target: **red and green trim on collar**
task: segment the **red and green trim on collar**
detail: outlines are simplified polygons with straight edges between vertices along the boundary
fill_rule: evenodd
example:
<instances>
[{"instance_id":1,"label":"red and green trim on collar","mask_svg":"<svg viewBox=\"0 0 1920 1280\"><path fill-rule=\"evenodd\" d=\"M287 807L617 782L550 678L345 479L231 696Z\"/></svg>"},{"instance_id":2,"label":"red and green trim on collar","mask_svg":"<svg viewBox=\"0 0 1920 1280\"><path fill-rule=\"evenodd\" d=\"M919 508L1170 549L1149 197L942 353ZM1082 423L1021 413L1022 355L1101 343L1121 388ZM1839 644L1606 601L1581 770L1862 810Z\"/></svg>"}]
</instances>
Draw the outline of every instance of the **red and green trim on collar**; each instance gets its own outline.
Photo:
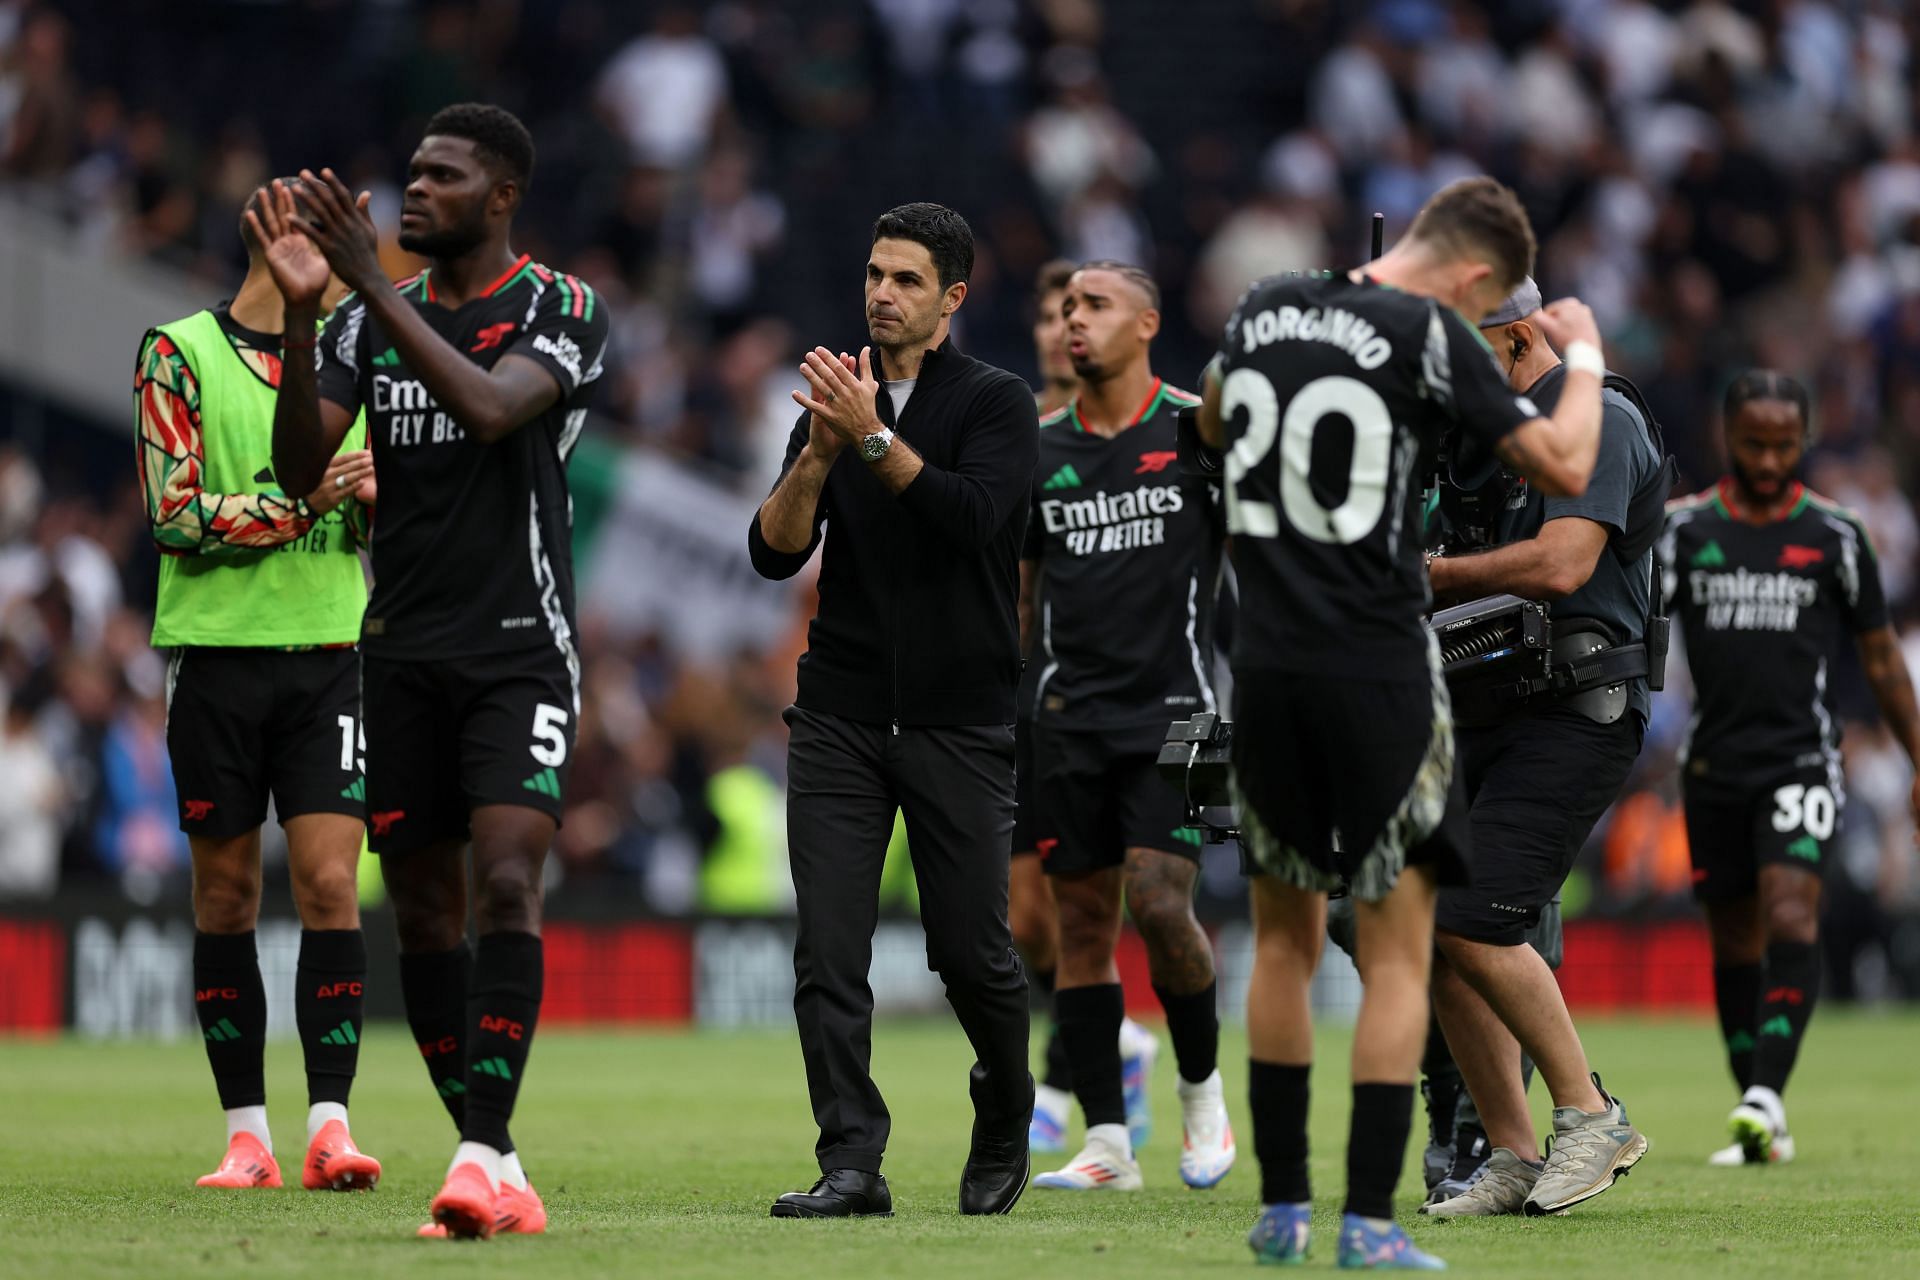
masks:
<instances>
[{"instance_id":1,"label":"red and green trim on collar","mask_svg":"<svg viewBox=\"0 0 1920 1280\"><path fill-rule=\"evenodd\" d=\"M1144 401L1122 430L1130 429L1152 416L1164 401L1172 400L1178 408L1199 404L1200 398L1191 393L1165 383L1163 379L1156 377ZM1063 419L1069 422L1077 433L1087 434L1078 412L1077 394L1065 407L1047 416L1042 425L1051 425Z\"/></svg>"},{"instance_id":2,"label":"red and green trim on collar","mask_svg":"<svg viewBox=\"0 0 1920 1280\"><path fill-rule=\"evenodd\" d=\"M1781 513L1764 520L1755 520L1744 514L1736 514L1732 477L1728 476L1721 479L1712 492L1712 503L1722 516L1731 521L1749 524L1764 525L1789 521L1799 516L1811 501L1811 493L1801 481L1793 482L1792 499Z\"/></svg>"},{"instance_id":3,"label":"red and green trim on collar","mask_svg":"<svg viewBox=\"0 0 1920 1280\"><path fill-rule=\"evenodd\" d=\"M522 253L506 271L475 297L480 298L490 297L517 280L523 272L533 265L530 254ZM431 278L431 268L422 270L418 275L396 286L403 294L417 287L422 301L438 302Z\"/></svg>"}]
</instances>

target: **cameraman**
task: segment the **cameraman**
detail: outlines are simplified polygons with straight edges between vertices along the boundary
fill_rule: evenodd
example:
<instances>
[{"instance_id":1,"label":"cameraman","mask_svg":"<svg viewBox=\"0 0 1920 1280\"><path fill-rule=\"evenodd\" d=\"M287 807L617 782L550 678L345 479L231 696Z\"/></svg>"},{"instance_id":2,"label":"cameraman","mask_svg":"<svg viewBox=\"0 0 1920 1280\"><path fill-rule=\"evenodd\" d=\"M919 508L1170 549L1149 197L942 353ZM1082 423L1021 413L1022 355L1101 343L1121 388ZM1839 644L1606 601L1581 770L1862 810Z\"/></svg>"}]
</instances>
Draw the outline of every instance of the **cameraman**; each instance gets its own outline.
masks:
<instances>
[{"instance_id":1,"label":"cameraman","mask_svg":"<svg viewBox=\"0 0 1920 1280\"><path fill-rule=\"evenodd\" d=\"M1563 1209L1600 1193L1646 1149L1639 1135L1574 1176L1543 1173L1521 1073L1522 1049L1538 1064L1560 1109L1587 1086L1588 1062L1547 960L1526 941L1554 902L1585 840L1628 776L1641 745L1651 701L1643 665L1639 675L1584 691L1499 702L1455 690L1459 751L1469 800L1474 869L1471 885L1442 887L1437 908L1433 1004L1493 1150L1483 1174L1464 1191L1423 1210L1439 1217ZM1440 481L1440 509L1453 545L1472 549L1432 557L1429 568L1435 600L1458 601L1504 593L1550 602L1556 664L1594 648L1645 645L1650 613L1652 547L1666 493L1664 455L1630 384L1609 374L1603 391L1602 440L1592 479L1578 498L1545 498L1462 438L1450 450ZM1540 331L1541 292L1530 278L1479 326L1513 387L1550 413L1568 370Z\"/></svg>"}]
</instances>

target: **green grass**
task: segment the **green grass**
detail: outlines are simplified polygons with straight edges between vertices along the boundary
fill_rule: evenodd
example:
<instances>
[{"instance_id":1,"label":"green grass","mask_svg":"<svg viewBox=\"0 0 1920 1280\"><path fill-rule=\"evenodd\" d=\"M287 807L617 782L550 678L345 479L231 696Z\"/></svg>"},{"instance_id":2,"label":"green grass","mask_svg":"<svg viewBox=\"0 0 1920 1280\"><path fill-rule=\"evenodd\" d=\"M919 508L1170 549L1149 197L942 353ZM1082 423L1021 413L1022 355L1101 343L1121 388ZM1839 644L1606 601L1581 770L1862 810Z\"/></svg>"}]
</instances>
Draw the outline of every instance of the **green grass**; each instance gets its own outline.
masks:
<instances>
[{"instance_id":1,"label":"green grass","mask_svg":"<svg viewBox=\"0 0 1920 1280\"><path fill-rule=\"evenodd\" d=\"M954 1202L968 1132L965 1043L950 1023L883 1024L876 1037L877 1072L896 1116L887 1168L899 1216L863 1222L770 1221L765 1212L775 1193L810 1182L812 1138L796 1046L791 1034L541 1034L515 1133L553 1217L550 1235L465 1245L411 1239L453 1148L453 1133L401 1028L374 1026L365 1038L354 1110L356 1138L385 1162L386 1179L373 1195L197 1191L191 1181L216 1163L223 1135L200 1045L0 1041L0 1223L7 1276L316 1275L343 1277L506 1274L531 1264L541 1276L601 1275L915 1277L1244 1275L1258 1183L1244 1107L1243 1042L1232 1033L1222 1048L1243 1162L1216 1192L1191 1193L1177 1183L1172 1070L1164 1058L1155 1083L1160 1133L1142 1154L1150 1190L1134 1197L1030 1192L1009 1219L961 1219ZM1704 1166L1733 1100L1712 1030L1702 1022L1589 1021L1584 1029L1594 1058L1654 1143L1649 1157L1613 1191L1566 1217L1435 1224L1403 1214L1419 1242L1468 1272L1552 1275L1556 1280L1705 1274L1827 1277L1920 1275L1920 1149L1908 1127L1920 1074L1920 1017L1820 1015L1789 1098L1802 1157L1790 1167L1729 1171ZM1314 1111L1318 1243L1313 1267L1330 1269L1345 1127L1344 1035L1323 1036ZM277 1043L269 1053L271 1105L283 1165L296 1188L305 1114L296 1047ZM1418 1184L1415 1149L1400 1194L1407 1209Z\"/></svg>"}]
</instances>

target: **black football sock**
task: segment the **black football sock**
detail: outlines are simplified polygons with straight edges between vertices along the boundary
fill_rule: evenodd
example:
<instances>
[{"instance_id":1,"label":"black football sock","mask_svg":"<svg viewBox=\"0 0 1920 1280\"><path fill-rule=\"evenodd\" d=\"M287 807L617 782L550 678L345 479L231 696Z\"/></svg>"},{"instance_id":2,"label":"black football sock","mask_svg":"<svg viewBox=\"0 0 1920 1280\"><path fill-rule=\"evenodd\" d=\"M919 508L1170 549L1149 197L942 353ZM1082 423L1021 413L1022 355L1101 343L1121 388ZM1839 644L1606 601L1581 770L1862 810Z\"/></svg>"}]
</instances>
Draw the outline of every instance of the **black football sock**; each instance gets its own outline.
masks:
<instances>
[{"instance_id":1,"label":"black football sock","mask_svg":"<svg viewBox=\"0 0 1920 1280\"><path fill-rule=\"evenodd\" d=\"M1752 1068L1752 1085L1769 1088L1783 1095L1817 1000L1820 977L1820 952L1817 943L1773 942L1767 945Z\"/></svg>"},{"instance_id":2,"label":"black football sock","mask_svg":"<svg viewBox=\"0 0 1920 1280\"><path fill-rule=\"evenodd\" d=\"M1716 1006L1730 1069L1741 1094L1753 1083L1756 1015L1758 1011L1762 970L1759 964L1714 965L1713 974Z\"/></svg>"},{"instance_id":3,"label":"black football sock","mask_svg":"<svg viewBox=\"0 0 1920 1280\"><path fill-rule=\"evenodd\" d=\"M539 936L519 931L501 931L480 937L468 1000L467 1057L467 1102L461 1130L462 1141L480 1143L504 1152L512 1150L507 1128L523 1079L543 995L544 973L543 944Z\"/></svg>"},{"instance_id":4,"label":"black football sock","mask_svg":"<svg viewBox=\"0 0 1920 1280\"><path fill-rule=\"evenodd\" d=\"M1436 1016L1430 1019L1429 1033L1421 1064L1423 1083L1421 1089L1427 1110L1431 1145L1448 1148L1453 1142L1458 1101L1465 1090L1458 1066L1451 1054Z\"/></svg>"},{"instance_id":5,"label":"black football sock","mask_svg":"<svg viewBox=\"0 0 1920 1280\"><path fill-rule=\"evenodd\" d=\"M1262 1205L1310 1202L1308 1123L1310 1065L1291 1065L1249 1060L1249 1102L1254 1146L1260 1169Z\"/></svg>"},{"instance_id":6,"label":"black football sock","mask_svg":"<svg viewBox=\"0 0 1920 1280\"><path fill-rule=\"evenodd\" d=\"M1042 1083L1048 1087L1071 1093L1073 1087L1072 1069L1065 1042L1056 1018L1050 1030L1045 1047L1045 1073Z\"/></svg>"},{"instance_id":7,"label":"black football sock","mask_svg":"<svg viewBox=\"0 0 1920 1280\"><path fill-rule=\"evenodd\" d=\"M1352 1086L1352 1109L1347 1157L1348 1187L1344 1212L1379 1219L1393 1218L1393 1196L1405 1157L1412 1121L1414 1088L1411 1084L1357 1083Z\"/></svg>"},{"instance_id":8,"label":"black football sock","mask_svg":"<svg viewBox=\"0 0 1920 1280\"><path fill-rule=\"evenodd\" d=\"M1122 985L1114 983L1064 989L1056 991L1056 1013L1059 1036L1064 1042L1074 1088L1089 1128L1099 1124L1125 1124L1126 1117L1118 1037L1125 1014Z\"/></svg>"},{"instance_id":9,"label":"black football sock","mask_svg":"<svg viewBox=\"0 0 1920 1280\"><path fill-rule=\"evenodd\" d=\"M1041 1082L1044 1086L1069 1093L1072 1088L1071 1066L1059 1028L1055 1000L1056 969L1031 970L1037 1001L1049 1016L1050 1026L1044 1053L1044 1073Z\"/></svg>"},{"instance_id":10,"label":"black football sock","mask_svg":"<svg viewBox=\"0 0 1920 1280\"><path fill-rule=\"evenodd\" d=\"M1201 1083L1213 1074L1217 1066L1219 1027L1217 1008L1217 984L1210 982L1203 990L1180 996L1156 984L1152 988L1163 1007L1180 1077L1189 1084Z\"/></svg>"},{"instance_id":11,"label":"black football sock","mask_svg":"<svg viewBox=\"0 0 1920 1280\"><path fill-rule=\"evenodd\" d=\"M296 1026L303 1047L310 1105L325 1102L347 1104L356 1069L363 1018L367 952L361 929L343 930L303 930L297 964L295 991Z\"/></svg>"},{"instance_id":12,"label":"black football sock","mask_svg":"<svg viewBox=\"0 0 1920 1280\"><path fill-rule=\"evenodd\" d=\"M193 953L195 1006L221 1106L226 1110L265 1104L263 1057L267 1024L267 1002L257 956L255 932L216 934L196 932Z\"/></svg>"},{"instance_id":13,"label":"black football sock","mask_svg":"<svg viewBox=\"0 0 1920 1280\"><path fill-rule=\"evenodd\" d=\"M401 952L399 959L400 981L407 1020L436 1092L458 1128L463 1124L467 1091L464 1048L467 1023L467 999L474 956L464 939L455 949L443 952Z\"/></svg>"}]
</instances>

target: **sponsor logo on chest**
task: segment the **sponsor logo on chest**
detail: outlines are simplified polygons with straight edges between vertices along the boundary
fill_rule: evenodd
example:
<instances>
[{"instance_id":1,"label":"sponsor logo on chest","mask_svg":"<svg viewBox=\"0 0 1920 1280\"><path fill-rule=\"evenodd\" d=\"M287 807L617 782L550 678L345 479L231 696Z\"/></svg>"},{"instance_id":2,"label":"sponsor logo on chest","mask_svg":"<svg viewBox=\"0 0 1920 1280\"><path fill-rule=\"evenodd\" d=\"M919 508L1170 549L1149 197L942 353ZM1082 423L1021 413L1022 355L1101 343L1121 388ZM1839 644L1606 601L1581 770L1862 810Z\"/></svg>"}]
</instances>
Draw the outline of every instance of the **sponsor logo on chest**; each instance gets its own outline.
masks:
<instances>
[{"instance_id":1,"label":"sponsor logo on chest","mask_svg":"<svg viewBox=\"0 0 1920 1280\"><path fill-rule=\"evenodd\" d=\"M385 373L376 373L373 380L372 413L385 416L386 444L395 447L406 447L418 445L455 443L465 440L466 434L448 414L441 410L422 382L416 379L395 377Z\"/></svg>"},{"instance_id":2,"label":"sponsor logo on chest","mask_svg":"<svg viewBox=\"0 0 1920 1280\"><path fill-rule=\"evenodd\" d=\"M1719 573L1695 567L1688 575L1691 603L1704 611L1706 627L1713 631L1751 631L1796 632L1800 611L1818 603L1820 587L1819 580L1788 571L1754 572L1742 567ZM1725 563L1722 556L1711 560L1696 555L1694 564Z\"/></svg>"},{"instance_id":3,"label":"sponsor logo on chest","mask_svg":"<svg viewBox=\"0 0 1920 1280\"><path fill-rule=\"evenodd\" d=\"M1165 544L1165 517L1179 513L1185 507L1185 496L1177 485L1142 486L1115 494L1102 490L1071 498L1045 498L1040 505L1046 533L1060 536L1071 555L1085 556Z\"/></svg>"}]
</instances>

